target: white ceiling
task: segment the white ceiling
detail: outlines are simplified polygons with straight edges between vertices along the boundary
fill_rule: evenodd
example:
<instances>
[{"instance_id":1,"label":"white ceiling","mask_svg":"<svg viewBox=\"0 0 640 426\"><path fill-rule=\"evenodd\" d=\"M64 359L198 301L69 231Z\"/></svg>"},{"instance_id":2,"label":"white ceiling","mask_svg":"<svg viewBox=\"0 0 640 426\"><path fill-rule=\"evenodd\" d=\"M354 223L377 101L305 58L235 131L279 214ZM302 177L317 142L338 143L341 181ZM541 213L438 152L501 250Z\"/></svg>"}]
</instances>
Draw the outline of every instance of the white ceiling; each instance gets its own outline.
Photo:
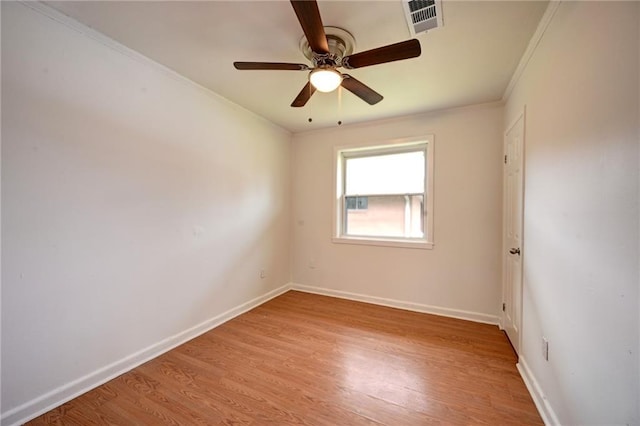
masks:
<instances>
[{"instance_id":1,"label":"white ceiling","mask_svg":"<svg viewBox=\"0 0 640 426\"><path fill-rule=\"evenodd\" d=\"M444 1L442 6L444 26L417 36L422 46L422 55L418 58L352 70L348 72L384 96L380 103L370 106L349 92L316 93L304 108L290 108L291 102L306 83L307 71L238 71L233 66L233 61L261 61L307 63L298 46L303 34L289 1L237 1L127 1L46 2L51 6L115 40L172 69L203 86L293 132L337 125L337 121L351 123L500 100L547 5L547 1ZM400 0L376 1L320 1L319 8L325 26L341 27L352 33L356 40L355 53L411 38Z\"/></svg>"}]
</instances>

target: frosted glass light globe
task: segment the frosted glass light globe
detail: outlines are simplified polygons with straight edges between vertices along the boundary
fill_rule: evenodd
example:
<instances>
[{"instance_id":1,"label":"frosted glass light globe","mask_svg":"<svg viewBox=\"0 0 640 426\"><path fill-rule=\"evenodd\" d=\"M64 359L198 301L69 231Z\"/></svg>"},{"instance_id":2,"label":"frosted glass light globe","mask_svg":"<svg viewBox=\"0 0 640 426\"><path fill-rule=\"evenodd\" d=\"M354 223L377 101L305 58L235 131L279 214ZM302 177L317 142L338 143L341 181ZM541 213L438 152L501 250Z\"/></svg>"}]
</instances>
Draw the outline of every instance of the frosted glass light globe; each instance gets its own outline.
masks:
<instances>
[{"instance_id":1,"label":"frosted glass light globe","mask_svg":"<svg viewBox=\"0 0 640 426\"><path fill-rule=\"evenodd\" d=\"M342 76L339 72L334 69L316 69L310 73L309 79L311 83L318 91L323 92L330 92L336 89L341 84L342 80Z\"/></svg>"}]
</instances>

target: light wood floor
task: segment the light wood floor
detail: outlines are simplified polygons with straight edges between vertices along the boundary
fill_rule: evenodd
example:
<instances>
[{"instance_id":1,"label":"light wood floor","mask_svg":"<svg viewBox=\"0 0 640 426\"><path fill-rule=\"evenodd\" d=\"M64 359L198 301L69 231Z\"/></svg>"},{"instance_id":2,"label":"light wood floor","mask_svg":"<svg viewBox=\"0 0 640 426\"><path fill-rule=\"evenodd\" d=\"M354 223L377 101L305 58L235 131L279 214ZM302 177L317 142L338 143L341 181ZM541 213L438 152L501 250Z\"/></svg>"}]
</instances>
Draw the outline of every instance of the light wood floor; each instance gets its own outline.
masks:
<instances>
[{"instance_id":1,"label":"light wood floor","mask_svg":"<svg viewBox=\"0 0 640 426\"><path fill-rule=\"evenodd\" d=\"M193 425L231 424L272 425L302 424L311 425L417 425L436 424L541 425L542 421L515 367L516 358L507 340L498 327L291 291L39 417L28 424L58 424L81 425L96 424Z\"/></svg>"}]
</instances>

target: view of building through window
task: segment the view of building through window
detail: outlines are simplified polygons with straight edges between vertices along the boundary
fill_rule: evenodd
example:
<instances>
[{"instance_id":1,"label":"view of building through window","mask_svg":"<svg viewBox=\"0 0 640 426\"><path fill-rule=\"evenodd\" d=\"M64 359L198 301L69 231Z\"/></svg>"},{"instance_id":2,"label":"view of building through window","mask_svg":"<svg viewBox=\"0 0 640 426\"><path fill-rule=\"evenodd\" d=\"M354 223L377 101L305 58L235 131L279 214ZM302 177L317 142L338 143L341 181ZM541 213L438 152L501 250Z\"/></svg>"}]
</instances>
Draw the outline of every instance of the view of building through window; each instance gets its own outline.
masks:
<instances>
[{"instance_id":1,"label":"view of building through window","mask_svg":"<svg viewBox=\"0 0 640 426\"><path fill-rule=\"evenodd\" d=\"M425 151L419 146L415 151L397 153L361 155L345 158L345 176L343 231L345 235L410 238L424 238Z\"/></svg>"}]
</instances>

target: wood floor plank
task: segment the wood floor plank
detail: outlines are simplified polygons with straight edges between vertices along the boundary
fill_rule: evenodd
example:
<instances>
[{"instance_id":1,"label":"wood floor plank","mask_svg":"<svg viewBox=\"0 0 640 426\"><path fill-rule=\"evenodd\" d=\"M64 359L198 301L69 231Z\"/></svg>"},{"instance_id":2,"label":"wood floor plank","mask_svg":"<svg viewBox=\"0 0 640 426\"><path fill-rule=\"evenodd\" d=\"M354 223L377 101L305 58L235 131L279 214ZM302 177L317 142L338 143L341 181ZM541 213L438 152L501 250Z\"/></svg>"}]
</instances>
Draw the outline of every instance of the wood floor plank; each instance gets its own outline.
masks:
<instances>
[{"instance_id":1,"label":"wood floor plank","mask_svg":"<svg viewBox=\"0 0 640 426\"><path fill-rule=\"evenodd\" d=\"M316 295L290 291L143 365L31 421L30 425L54 424L59 425L153 424L180 425L188 424L279 425L289 424L323 426L344 425L450 425L543 424L541 419L515 367L516 358L504 334L493 326Z\"/></svg>"}]
</instances>

